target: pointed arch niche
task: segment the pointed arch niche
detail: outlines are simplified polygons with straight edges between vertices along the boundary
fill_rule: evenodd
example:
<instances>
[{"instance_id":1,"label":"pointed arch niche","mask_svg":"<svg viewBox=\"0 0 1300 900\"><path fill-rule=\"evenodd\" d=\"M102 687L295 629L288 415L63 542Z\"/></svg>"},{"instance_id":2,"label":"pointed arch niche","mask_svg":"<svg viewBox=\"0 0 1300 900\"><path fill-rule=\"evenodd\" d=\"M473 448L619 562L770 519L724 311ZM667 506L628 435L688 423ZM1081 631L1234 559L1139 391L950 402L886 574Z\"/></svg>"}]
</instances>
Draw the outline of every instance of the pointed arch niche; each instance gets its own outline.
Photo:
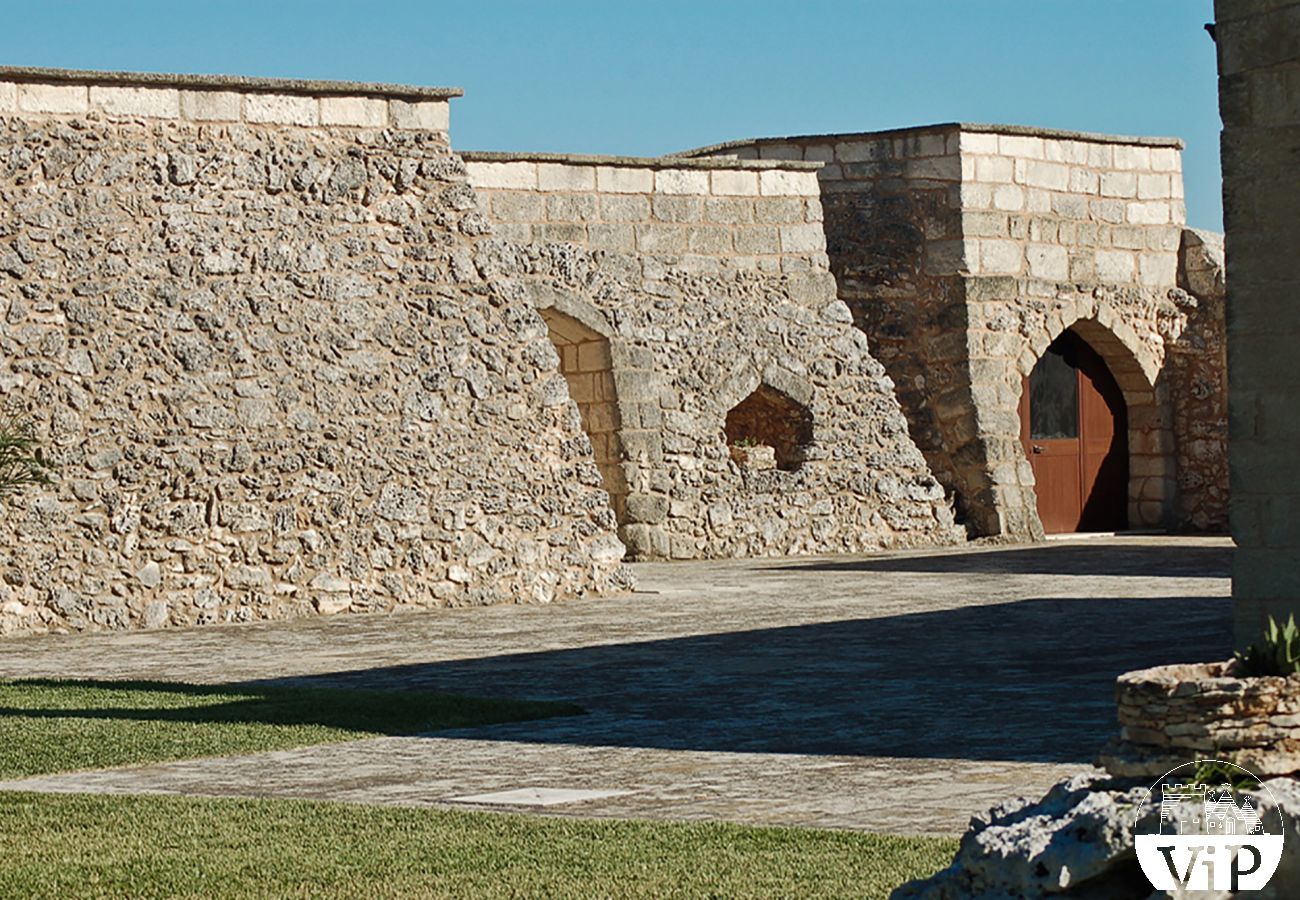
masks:
<instances>
[{"instance_id":1,"label":"pointed arch niche","mask_svg":"<svg viewBox=\"0 0 1300 900\"><path fill-rule=\"evenodd\" d=\"M742 448L767 446L773 448L776 468L787 471L796 471L804 461L806 448L813 442L813 416L811 410L788 395L765 384L761 385L726 414L724 430L729 447Z\"/></svg>"}]
</instances>

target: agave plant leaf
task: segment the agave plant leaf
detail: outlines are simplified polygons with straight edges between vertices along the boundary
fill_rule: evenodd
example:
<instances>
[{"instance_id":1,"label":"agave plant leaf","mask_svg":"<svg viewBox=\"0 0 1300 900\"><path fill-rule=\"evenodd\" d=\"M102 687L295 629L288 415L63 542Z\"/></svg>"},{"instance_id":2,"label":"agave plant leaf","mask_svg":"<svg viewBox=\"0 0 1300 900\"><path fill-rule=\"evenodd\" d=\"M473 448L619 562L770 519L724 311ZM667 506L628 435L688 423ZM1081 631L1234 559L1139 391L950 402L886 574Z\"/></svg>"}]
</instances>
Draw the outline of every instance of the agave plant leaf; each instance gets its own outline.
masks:
<instances>
[{"instance_id":1,"label":"agave plant leaf","mask_svg":"<svg viewBox=\"0 0 1300 900\"><path fill-rule=\"evenodd\" d=\"M49 473L54 467L45 456L37 441L34 428L30 420L17 414L11 414L0 420L0 495L12 493L24 487L50 483Z\"/></svg>"},{"instance_id":2,"label":"agave plant leaf","mask_svg":"<svg viewBox=\"0 0 1300 900\"><path fill-rule=\"evenodd\" d=\"M1284 626L1280 626L1272 616L1268 618L1263 638L1260 642L1249 645L1245 651L1238 651L1235 655L1242 673L1247 676L1285 676L1300 673L1300 628L1296 623L1294 614L1290 614Z\"/></svg>"}]
</instances>

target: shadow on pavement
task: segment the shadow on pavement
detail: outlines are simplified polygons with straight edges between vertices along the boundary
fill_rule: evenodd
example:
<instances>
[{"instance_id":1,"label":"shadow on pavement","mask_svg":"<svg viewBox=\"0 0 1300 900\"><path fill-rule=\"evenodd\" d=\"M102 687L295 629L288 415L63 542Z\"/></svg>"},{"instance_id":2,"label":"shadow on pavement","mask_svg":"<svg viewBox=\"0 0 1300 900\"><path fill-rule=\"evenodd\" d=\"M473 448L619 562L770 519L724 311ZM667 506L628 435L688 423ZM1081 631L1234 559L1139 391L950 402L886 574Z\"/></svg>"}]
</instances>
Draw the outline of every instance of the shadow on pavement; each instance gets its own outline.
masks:
<instances>
[{"instance_id":1,"label":"shadow on pavement","mask_svg":"<svg viewBox=\"0 0 1300 900\"><path fill-rule=\"evenodd\" d=\"M934 573L1030 575L1049 574L1091 576L1172 577L1231 577L1232 547L1178 546L1145 546L1119 547L1112 545L1090 546L1061 542L1031 547L945 554L907 555L890 554L868 559L844 560L822 559L787 564L775 568L784 571L814 572L819 571L852 572L930 572Z\"/></svg>"},{"instance_id":2,"label":"shadow on pavement","mask_svg":"<svg viewBox=\"0 0 1300 900\"><path fill-rule=\"evenodd\" d=\"M901 615L344 672L294 679L290 683L350 687L428 689L474 695L572 701L589 710L588 716L443 732L439 735L539 742L706 750L1088 763L1103 740L1115 730L1113 679L1123 671L1164 663L1227 658L1232 638L1228 598L1171 596L1159 598L1094 597L1037 599Z\"/></svg>"}]
</instances>

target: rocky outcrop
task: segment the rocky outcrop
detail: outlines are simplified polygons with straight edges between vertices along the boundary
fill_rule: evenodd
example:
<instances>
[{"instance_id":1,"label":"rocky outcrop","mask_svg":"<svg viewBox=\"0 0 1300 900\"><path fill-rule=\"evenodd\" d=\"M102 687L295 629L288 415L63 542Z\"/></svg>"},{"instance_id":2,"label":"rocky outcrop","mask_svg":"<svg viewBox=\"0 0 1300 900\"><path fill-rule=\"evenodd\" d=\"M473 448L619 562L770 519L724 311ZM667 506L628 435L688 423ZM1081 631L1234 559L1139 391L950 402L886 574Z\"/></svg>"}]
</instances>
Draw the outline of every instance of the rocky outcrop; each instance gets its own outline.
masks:
<instances>
[{"instance_id":1,"label":"rocky outcrop","mask_svg":"<svg viewBox=\"0 0 1300 900\"><path fill-rule=\"evenodd\" d=\"M1166 896L1153 890L1137 862L1132 834L1135 821L1140 831L1154 830L1159 818L1159 801L1152 802L1146 784L1097 773L1080 774L1053 787L1040 801L1014 800L973 819L952 864L934 877L902 886L892 893L893 900L1005 900L1056 897L1086 900L1140 900ZM1295 829L1300 820L1300 783L1292 779L1271 779L1255 791L1245 792L1267 822L1281 809L1287 837L1281 865L1264 891L1241 894L1266 900L1296 897L1300 889L1300 840ZM1223 898L1234 895L1202 892L1196 896Z\"/></svg>"}]
</instances>

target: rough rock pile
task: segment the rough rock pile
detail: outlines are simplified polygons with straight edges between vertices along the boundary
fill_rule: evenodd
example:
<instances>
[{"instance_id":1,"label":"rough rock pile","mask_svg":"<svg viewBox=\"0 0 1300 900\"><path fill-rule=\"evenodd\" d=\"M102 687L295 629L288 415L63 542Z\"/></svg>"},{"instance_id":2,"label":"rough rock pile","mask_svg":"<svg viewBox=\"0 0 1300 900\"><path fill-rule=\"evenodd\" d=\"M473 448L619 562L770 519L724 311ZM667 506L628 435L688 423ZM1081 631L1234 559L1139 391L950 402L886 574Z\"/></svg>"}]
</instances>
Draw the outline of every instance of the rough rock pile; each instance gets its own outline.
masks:
<instances>
[{"instance_id":1,"label":"rough rock pile","mask_svg":"<svg viewBox=\"0 0 1300 900\"><path fill-rule=\"evenodd\" d=\"M1095 771L1077 775L1052 787L1039 802L1015 799L972 819L952 865L928 879L903 885L892 893L893 900L957 900L961 898L1027 898L1058 897L1085 900L1144 900L1166 896L1165 892L1153 890L1138 865L1131 833L1136 820L1143 831L1154 826L1160 805L1150 801L1146 780L1114 777ZM1300 897L1300 782L1290 777L1267 780L1257 792L1245 792L1255 803L1265 822L1279 806L1286 826L1286 842L1281 863L1265 891L1241 894L1262 899ZM1235 896L1230 893L1195 892L1198 898L1223 898Z\"/></svg>"}]
</instances>

